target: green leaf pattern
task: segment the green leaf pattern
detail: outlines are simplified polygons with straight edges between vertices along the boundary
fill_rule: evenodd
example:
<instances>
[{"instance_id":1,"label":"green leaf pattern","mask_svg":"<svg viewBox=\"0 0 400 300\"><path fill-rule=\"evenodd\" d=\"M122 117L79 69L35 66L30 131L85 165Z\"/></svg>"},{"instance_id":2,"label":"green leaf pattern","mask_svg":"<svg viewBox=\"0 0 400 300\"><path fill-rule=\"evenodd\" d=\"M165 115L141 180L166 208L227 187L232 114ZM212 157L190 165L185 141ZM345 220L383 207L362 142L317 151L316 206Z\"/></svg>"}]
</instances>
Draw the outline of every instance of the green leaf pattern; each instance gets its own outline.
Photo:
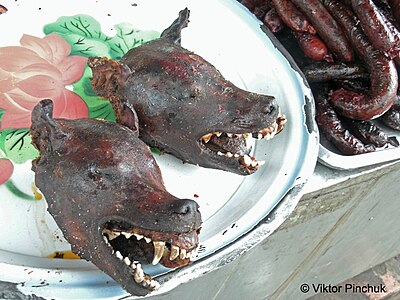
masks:
<instances>
[{"instance_id":1,"label":"green leaf pattern","mask_svg":"<svg viewBox=\"0 0 400 300\"><path fill-rule=\"evenodd\" d=\"M36 158L39 154L36 148L32 145L31 141L31 137L29 134L29 129L6 129L0 132L0 148L5 157L9 159L15 163L20 164L32 159Z\"/></svg>"},{"instance_id":2,"label":"green leaf pattern","mask_svg":"<svg viewBox=\"0 0 400 300\"><path fill-rule=\"evenodd\" d=\"M136 29L128 23L121 23L114 26L117 35L110 37L102 32L100 23L92 17L87 15L77 15L73 16L68 16L60 17L56 22L44 25L44 34L56 33L65 39L71 46L71 55L78 55L87 57L92 56L104 56L115 59L119 59L130 49L153 39L159 37L159 33L154 31L143 31Z\"/></svg>"}]
</instances>

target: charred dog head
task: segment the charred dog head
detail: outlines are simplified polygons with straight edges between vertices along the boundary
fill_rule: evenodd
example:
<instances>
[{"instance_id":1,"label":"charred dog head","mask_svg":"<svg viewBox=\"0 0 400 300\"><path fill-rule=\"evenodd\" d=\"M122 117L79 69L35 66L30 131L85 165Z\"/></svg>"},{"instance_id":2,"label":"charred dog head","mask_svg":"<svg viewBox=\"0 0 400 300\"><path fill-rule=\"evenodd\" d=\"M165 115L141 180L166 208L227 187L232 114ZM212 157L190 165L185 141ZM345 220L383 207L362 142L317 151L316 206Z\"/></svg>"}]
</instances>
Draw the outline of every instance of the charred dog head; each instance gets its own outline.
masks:
<instances>
[{"instance_id":1,"label":"charred dog head","mask_svg":"<svg viewBox=\"0 0 400 300\"><path fill-rule=\"evenodd\" d=\"M172 154L186 162L210 168L220 169L244 175L254 172L262 164L249 154L251 152L247 138L268 139L281 131L286 120L280 113L275 97L248 92L237 87L225 79L215 67L198 55L180 46L181 30L188 25L189 11L186 9L181 11L177 20L161 34L160 38L132 49L119 61L96 57L90 58L88 63L93 72L92 84L96 93L111 100L117 116L117 122L124 123L123 109L126 104L131 104L137 112L140 126L140 137L148 144Z\"/></svg>"},{"instance_id":2,"label":"charred dog head","mask_svg":"<svg viewBox=\"0 0 400 300\"><path fill-rule=\"evenodd\" d=\"M93 119L68 120L64 119L52 119L53 105L51 100L43 100L33 109L31 133L33 142L41 154L33 163L36 184L44 194L48 205L48 210L71 244L73 252L85 259L90 261L113 278L129 292L136 295L144 295L157 287L158 283L142 271L141 264L160 263L168 267L179 267L187 265L196 254L201 218L197 203L191 200L177 198L166 191L159 168L151 154L147 145L138 138L138 127L135 113L130 110L125 110L125 120L130 121L130 129L119 124Z\"/></svg>"}]
</instances>

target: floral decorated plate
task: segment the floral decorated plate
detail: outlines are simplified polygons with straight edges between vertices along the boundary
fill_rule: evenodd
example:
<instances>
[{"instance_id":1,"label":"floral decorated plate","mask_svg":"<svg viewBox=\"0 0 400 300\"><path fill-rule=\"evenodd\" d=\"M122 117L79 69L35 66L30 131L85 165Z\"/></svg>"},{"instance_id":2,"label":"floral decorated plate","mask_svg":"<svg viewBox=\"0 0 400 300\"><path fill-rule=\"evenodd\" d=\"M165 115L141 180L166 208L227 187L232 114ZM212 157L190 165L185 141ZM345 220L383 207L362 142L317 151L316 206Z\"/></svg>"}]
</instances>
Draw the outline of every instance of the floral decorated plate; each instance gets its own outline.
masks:
<instances>
[{"instance_id":1,"label":"floral decorated plate","mask_svg":"<svg viewBox=\"0 0 400 300\"><path fill-rule=\"evenodd\" d=\"M199 276L235 258L265 238L279 226L292 211L301 195L302 188L313 171L317 159L318 135L314 121L312 95L296 67L273 38L269 38L260 27L260 23L235 0L196 1L174 0L107 1L103 0L63 0L56 1L0 0L0 253L0 284L12 295L33 295L47 299L118 299L128 294L112 280L90 263L79 259L70 251L70 247L47 210L47 204L42 194L34 185L34 174L31 170L31 161L39 154L32 145L29 133L31 111L40 99L51 98L54 102L54 118L99 118L115 122L115 117L109 102L95 95L90 83L91 72L86 63L89 56L104 56L119 60L129 49L157 37L174 20L181 9L188 7L191 11L189 27L182 32L182 46L200 55L217 67L225 77L243 89L275 96L288 120L284 131L271 141L254 141L253 150L266 164L254 174L245 176L184 164L170 155L153 152L160 166L168 191L180 198L191 198L199 203L203 219L199 255L192 265L179 270L172 270L156 266L144 266L145 271L161 282L160 294L181 283Z\"/></svg>"}]
</instances>

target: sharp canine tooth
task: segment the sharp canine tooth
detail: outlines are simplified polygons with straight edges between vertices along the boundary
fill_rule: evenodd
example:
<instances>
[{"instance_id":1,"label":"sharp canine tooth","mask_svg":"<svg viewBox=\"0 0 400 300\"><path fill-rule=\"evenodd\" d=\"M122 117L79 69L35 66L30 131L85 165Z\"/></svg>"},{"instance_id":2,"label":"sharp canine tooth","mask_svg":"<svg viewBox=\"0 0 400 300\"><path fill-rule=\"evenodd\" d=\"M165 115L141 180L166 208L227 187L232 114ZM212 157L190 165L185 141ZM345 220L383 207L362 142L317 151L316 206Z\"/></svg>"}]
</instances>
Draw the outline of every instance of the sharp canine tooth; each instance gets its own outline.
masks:
<instances>
[{"instance_id":1,"label":"sharp canine tooth","mask_svg":"<svg viewBox=\"0 0 400 300\"><path fill-rule=\"evenodd\" d=\"M154 251L154 255L152 263L154 265L158 264L158 263L161 259L164 253L164 250L165 242L157 241L153 241Z\"/></svg>"},{"instance_id":2,"label":"sharp canine tooth","mask_svg":"<svg viewBox=\"0 0 400 300\"><path fill-rule=\"evenodd\" d=\"M179 255L180 250L179 247L175 246L176 245L171 245L171 249L170 260L172 260L176 259Z\"/></svg>"},{"instance_id":3,"label":"sharp canine tooth","mask_svg":"<svg viewBox=\"0 0 400 300\"><path fill-rule=\"evenodd\" d=\"M263 134L262 133L258 133L257 139L262 139L263 138Z\"/></svg>"},{"instance_id":4,"label":"sharp canine tooth","mask_svg":"<svg viewBox=\"0 0 400 300\"><path fill-rule=\"evenodd\" d=\"M211 138L213 135L212 133L208 134L207 134L202 137L202 140L206 143L208 143Z\"/></svg>"},{"instance_id":5,"label":"sharp canine tooth","mask_svg":"<svg viewBox=\"0 0 400 300\"><path fill-rule=\"evenodd\" d=\"M244 162L246 165L250 165L252 161L252 160L248 155L244 155L243 158L244 158Z\"/></svg>"},{"instance_id":6,"label":"sharp canine tooth","mask_svg":"<svg viewBox=\"0 0 400 300\"><path fill-rule=\"evenodd\" d=\"M185 259L186 257L186 250L185 249L181 249L179 257L182 259Z\"/></svg>"},{"instance_id":7,"label":"sharp canine tooth","mask_svg":"<svg viewBox=\"0 0 400 300\"><path fill-rule=\"evenodd\" d=\"M123 256L122 255L120 252L121 251L117 251L116 250L115 255L118 259L123 260Z\"/></svg>"},{"instance_id":8,"label":"sharp canine tooth","mask_svg":"<svg viewBox=\"0 0 400 300\"><path fill-rule=\"evenodd\" d=\"M146 242L146 243L150 243L152 241L151 238L145 237L144 238Z\"/></svg>"},{"instance_id":9,"label":"sharp canine tooth","mask_svg":"<svg viewBox=\"0 0 400 300\"><path fill-rule=\"evenodd\" d=\"M222 134L222 132L214 132L214 134L218 137L220 137Z\"/></svg>"},{"instance_id":10,"label":"sharp canine tooth","mask_svg":"<svg viewBox=\"0 0 400 300\"><path fill-rule=\"evenodd\" d=\"M143 282L144 278L144 273L140 266L138 265L135 271L134 276L134 280L138 283L139 283Z\"/></svg>"},{"instance_id":11,"label":"sharp canine tooth","mask_svg":"<svg viewBox=\"0 0 400 300\"><path fill-rule=\"evenodd\" d=\"M138 240L144 239L142 238L145 236L138 234L134 234L134 235L137 239Z\"/></svg>"}]
</instances>

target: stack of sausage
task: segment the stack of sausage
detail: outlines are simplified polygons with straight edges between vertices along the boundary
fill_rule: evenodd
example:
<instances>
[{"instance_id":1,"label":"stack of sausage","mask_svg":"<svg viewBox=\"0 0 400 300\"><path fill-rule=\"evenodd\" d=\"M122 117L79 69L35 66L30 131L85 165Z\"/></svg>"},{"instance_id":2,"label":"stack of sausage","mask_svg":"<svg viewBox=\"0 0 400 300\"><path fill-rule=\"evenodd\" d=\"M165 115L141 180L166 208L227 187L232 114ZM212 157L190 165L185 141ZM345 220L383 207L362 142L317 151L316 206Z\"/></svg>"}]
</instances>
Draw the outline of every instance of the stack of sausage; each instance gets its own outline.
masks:
<instances>
[{"instance_id":1,"label":"stack of sausage","mask_svg":"<svg viewBox=\"0 0 400 300\"><path fill-rule=\"evenodd\" d=\"M239 1L256 15L276 36L291 54L305 75L313 91L316 103L316 118L321 132L341 153L350 155L371 152L383 147L398 147L399 143L395 137L389 137L384 131L385 125L400 132L400 93L398 89L398 69L400 65L400 0L262 0L244 0Z\"/></svg>"}]
</instances>

